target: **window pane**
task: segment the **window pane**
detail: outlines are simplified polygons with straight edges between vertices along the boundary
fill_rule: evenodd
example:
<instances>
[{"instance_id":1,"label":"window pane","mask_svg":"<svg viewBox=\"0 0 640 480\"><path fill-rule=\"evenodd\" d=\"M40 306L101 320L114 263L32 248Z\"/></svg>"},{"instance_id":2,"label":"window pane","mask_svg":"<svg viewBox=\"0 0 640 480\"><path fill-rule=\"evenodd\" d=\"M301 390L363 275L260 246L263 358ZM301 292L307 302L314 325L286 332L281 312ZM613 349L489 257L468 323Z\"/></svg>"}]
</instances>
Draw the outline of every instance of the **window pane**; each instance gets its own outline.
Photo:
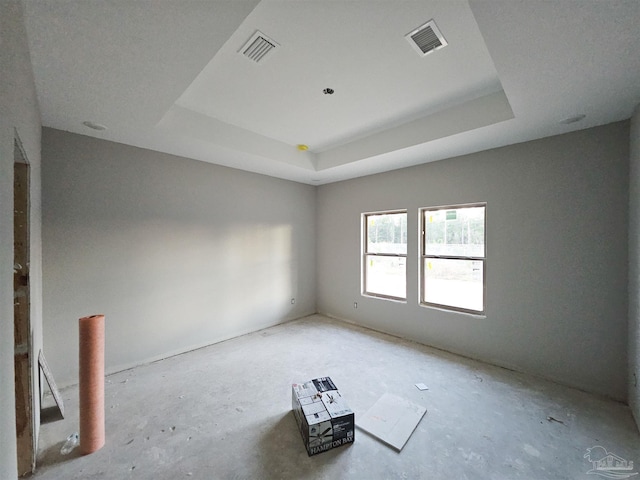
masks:
<instances>
[{"instance_id":1,"label":"window pane","mask_svg":"<svg viewBox=\"0 0 640 480\"><path fill-rule=\"evenodd\" d=\"M407 213L394 213L390 214L367 215L367 253L380 253L403 254L407 253Z\"/></svg>"},{"instance_id":2,"label":"window pane","mask_svg":"<svg viewBox=\"0 0 640 480\"><path fill-rule=\"evenodd\" d=\"M477 311L480 312L484 310L483 303L483 269L484 265L482 261L423 258L424 281L423 286L423 298L425 302Z\"/></svg>"},{"instance_id":3,"label":"window pane","mask_svg":"<svg viewBox=\"0 0 640 480\"><path fill-rule=\"evenodd\" d=\"M389 296L403 299L406 298L406 257L393 257L365 256L366 262L365 268L366 274L366 293Z\"/></svg>"},{"instance_id":4,"label":"window pane","mask_svg":"<svg viewBox=\"0 0 640 480\"><path fill-rule=\"evenodd\" d=\"M484 257L484 226L485 206L469 207L424 211L425 245L425 254L432 255Z\"/></svg>"}]
</instances>

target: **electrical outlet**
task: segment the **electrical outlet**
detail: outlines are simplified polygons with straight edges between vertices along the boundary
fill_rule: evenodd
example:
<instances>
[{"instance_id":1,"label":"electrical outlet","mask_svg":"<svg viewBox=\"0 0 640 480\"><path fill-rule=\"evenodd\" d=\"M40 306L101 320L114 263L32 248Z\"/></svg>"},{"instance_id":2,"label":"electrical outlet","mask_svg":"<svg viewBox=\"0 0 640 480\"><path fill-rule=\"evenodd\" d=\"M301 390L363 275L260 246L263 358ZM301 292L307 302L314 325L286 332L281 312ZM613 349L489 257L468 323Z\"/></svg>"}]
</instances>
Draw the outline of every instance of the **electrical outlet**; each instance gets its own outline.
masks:
<instances>
[{"instance_id":1,"label":"electrical outlet","mask_svg":"<svg viewBox=\"0 0 640 480\"><path fill-rule=\"evenodd\" d=\"M354 302L354 309L357 309L358 307L358 303L356 302Z\"/></svg>"},{"instance_id":2,"label":"electrical outlet","mask_svg":"<svg viewBox=\"0 0 640 480\"><path fill-rule=\"evenodd\" d=\"M295 304L295 298L291 298L291 303L292 305Z\"/></svg>"}]
</instances>

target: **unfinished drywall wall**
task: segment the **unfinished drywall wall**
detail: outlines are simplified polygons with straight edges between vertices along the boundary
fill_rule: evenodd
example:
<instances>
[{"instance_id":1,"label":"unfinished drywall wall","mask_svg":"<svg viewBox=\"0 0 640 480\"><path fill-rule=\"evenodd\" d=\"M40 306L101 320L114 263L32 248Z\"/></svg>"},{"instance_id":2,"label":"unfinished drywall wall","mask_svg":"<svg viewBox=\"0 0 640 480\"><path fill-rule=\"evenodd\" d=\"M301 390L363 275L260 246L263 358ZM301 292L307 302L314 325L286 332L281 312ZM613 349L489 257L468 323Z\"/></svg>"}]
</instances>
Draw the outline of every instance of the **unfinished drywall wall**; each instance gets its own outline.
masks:
<instances>
[{"instance_id":1,"label":"unfinished drywall wall","mask_svg":"<svg viewBox=\"0 0 640 480\"><path fill-rule=\"evenodd\" d=\"M318 196L318 310L323 313L502 366L530 373L622 400L626 399L627 343L627 240L629 123L625 122L605 126L319 187ZM418 208L465 203L487 202L486 317L479 317L418 306ZM400 303L361 296L361 213L389 209L408 209L407 303Z\"/></svg>"},{"instance_id":2,"label":"unfinished drywall wall","mask_svg":"<svg viewBox=\"0 0 640 480\"><path fill-rule=\"evenodd\" d=\"M629 216L629 345L629 365L628 388L629 403L637 424L640 428L640 104L631 119L630 125L630 150L629 197L630 201Z\"/></svg>"},{"instance_id":3,"label":"unfinished drywall wall","mask_svg":"<svg viewBox=\"0 0 640 480\"><path fill-rule=\"evenodd\" d=\"M50 364L62 385L77 382L78 366L78 318L97 313L106 314L106 363L108 372L182 352L315 312L315 187L259 175L47 128L43 130L43 202L45 346Z\"/></svg>"},{"instance_id":4,"label":"unfinished drywall wall","mask_svg":"<svg viewBox=\"0 0 640 480\"><path fill-rule=\"evenodd\" d=\"M15 478L17 474L16 453L14 372L13 291L13 187L14 138L19 137L30 165L31 182L30 201L30 235L31 239L30 264L31 308L33 344L36 356L42 341L42 299L40 205L40 117L21 5L19 1L3 0L0 4L0 433L0 478L5 479ZM34 392L38 392L37 375L37 361L33 366ZM35 396L36 426L39 421L39 399Z\"/></svg>"}]
</instances>

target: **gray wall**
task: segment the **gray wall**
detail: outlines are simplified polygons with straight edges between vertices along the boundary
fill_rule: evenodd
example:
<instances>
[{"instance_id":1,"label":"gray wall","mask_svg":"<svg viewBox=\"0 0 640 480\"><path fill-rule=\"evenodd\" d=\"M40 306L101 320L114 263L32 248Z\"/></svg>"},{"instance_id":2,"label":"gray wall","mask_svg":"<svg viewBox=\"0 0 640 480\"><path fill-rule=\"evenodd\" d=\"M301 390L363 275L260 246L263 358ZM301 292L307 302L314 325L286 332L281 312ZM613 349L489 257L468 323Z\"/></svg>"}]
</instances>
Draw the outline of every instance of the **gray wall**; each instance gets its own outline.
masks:
<instances>
[{"instance_id":1,"label":"gray wall","mask_svg":"<svg viewBox=\"0 0 640 480\"><path fill-rule=\"evenodd\" d=\"M16 454L13 336L13 181L14 139L16 132L23 145L30 167L31 179L30 208L31 223L30 227L31 241L30 263L31 309L34 349L37 355L42 343L42 289L40 209L40 117L21 6L18 1L2 0L0 4L0 433L0 479L15 478L17 473ZM39 423L39 398L35 394L36 423ZM37 392L37 361L34 365L34 392Z\"/></svg>"},{"instance_id":2,"label":"gray wall","mask_svg":"<svg viewBox=\"0 0 640 480\"><path fill-rule=\"evenodd\" d=\"M318 309L322 313L506 367L530 373L622 400L627 398L627 246L629 127L628 121L582 131L320 187L318 193ZM418 207L487 201L487 301L485 318L418 306ZM405 304L360 296L361 212L404 208L409 210L408 298Z\"/></svg>"},{"instance_id":3,"label":"gray wall","mask_svg":"<svg viewBox=\"0 0 640 480\"><path fill-rule=\"evenodd\" d=\"M44 316L45 347L52 370L62 385L78 382L78 317L100 313L106 314L106 363L108 372L165 357L315 312L315 212L316 194L315 187L259 175L47 128L43 130L43 166Z\"/></svg>"},{"instance_id":4,"label":"gray wall","mask_svg":"<svg viewBox=\"0 0 640 480\"><path fill-rule=\"evenodd\" d=\"M636 109L631 121L630 144L630 189L629 193L630 201L629 224L629 383L628 387L629 397L629 403L637 423L640 427L640 276L640 104Z\"/></svg>"}]
</instances>

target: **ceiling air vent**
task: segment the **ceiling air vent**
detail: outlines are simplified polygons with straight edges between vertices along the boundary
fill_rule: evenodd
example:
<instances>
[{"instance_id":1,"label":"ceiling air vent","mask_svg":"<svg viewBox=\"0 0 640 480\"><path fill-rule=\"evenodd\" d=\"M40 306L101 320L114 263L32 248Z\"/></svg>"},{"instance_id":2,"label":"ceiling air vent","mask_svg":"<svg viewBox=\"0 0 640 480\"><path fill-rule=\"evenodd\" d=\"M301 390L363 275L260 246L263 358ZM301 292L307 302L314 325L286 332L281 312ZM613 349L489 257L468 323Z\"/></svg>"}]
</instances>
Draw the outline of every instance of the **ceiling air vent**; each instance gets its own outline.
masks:
<instances>
[{"instance_id":1,"label":"ceiling air vent","mask_svg":"<svg viewBox=\"0 0 640 480\"><path fill-rule=\"evenodd\" d=\"M405 36L409 42L420 55L424 56L432 52L448 45L447 41L446 41L436 25L434 20L431 20Z\"/></svg>"},{"instance_id":2,"label":"ceiling air vent","mask_svg":"<svg viewBox=\"0 0 640 480\"><path fill-rule=\"evenodd\" d=\"M279 45L274 41L259 31L256 31L248 41L244 45L239 52L240 53L251 60L257 63L263 63Z\"/></svg>"}]
</instances>

